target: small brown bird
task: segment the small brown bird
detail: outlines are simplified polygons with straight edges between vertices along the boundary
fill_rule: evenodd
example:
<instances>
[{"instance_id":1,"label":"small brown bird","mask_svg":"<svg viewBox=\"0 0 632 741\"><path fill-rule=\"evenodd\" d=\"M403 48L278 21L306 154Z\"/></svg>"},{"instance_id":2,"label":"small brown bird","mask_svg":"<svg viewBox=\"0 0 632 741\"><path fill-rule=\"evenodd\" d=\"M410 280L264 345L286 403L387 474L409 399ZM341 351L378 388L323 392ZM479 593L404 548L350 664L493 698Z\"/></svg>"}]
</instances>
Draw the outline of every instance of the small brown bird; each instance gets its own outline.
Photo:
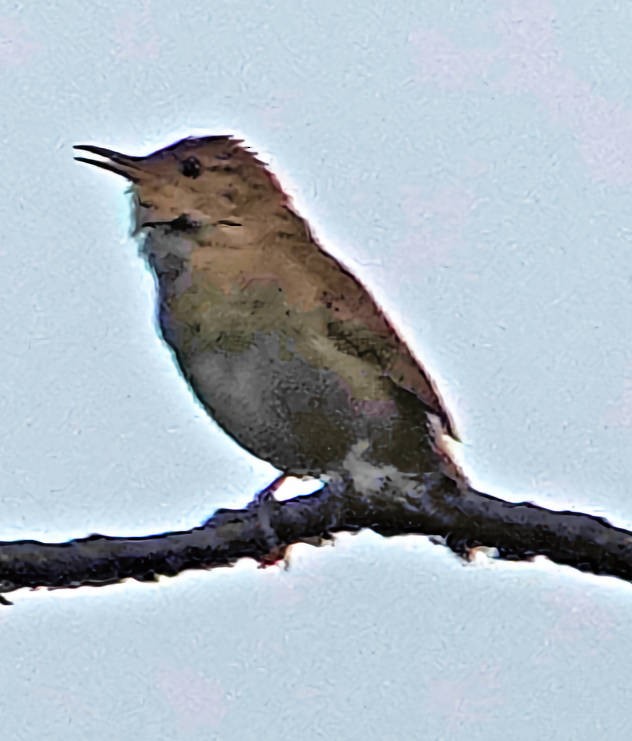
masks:
<instances>
[{"instance_id":1,"label":"small brown bird","mask_svg":"<svg viewBox=\"0 0 632 741\"><path fill-rule=\"evenodd\" d=\"M393 481L439 470L465 484L465 476L451 459L444 443L458 436L433 382L364 286L316 242L306 221L297 213L274 175L240 140L228 135L185 139L146 156L129 156L91 144L74 147L104 159L76 158L131 180L137 229L146 233L141 250L158 280L159 322L165 342L172 348L184 377L214 420L244 448L284 472L270 490L286 475L338 478L353 482L355 490L378 487L385 476Z\"/></svg>"}]
</instances>

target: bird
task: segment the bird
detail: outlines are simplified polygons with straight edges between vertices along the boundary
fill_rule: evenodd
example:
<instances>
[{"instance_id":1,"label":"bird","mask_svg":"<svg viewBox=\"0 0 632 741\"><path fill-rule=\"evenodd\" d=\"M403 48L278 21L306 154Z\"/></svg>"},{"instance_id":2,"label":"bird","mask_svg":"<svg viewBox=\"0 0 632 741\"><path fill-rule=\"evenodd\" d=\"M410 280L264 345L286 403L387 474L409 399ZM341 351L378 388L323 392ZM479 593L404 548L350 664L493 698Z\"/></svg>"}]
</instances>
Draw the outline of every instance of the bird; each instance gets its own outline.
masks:
<instances>
[{"instance_id":1,"label":"bird","mask_svg":"<svg viewBox=\"0 0 632 741\"><path fill-rule=\"evenodd\" d=\"M270 497L288 476L350 482L358 492L379 487L384 480L415 481L425 474L439 472L461 486L468 483L452 452L460 439L455 424L432 378L401 336L367 287L322 245L273 172L242 139L232 134L184 138L146 155L129 155L88 143L73 147L92 156L75 156L77 160L122 176L130 183L135 234L140 236L140 253L155 277L158 326L165 343L171 348L181 374L205 410L225 432L243 448L281 472L263 493Z\"/></svg>"}]
</instances>

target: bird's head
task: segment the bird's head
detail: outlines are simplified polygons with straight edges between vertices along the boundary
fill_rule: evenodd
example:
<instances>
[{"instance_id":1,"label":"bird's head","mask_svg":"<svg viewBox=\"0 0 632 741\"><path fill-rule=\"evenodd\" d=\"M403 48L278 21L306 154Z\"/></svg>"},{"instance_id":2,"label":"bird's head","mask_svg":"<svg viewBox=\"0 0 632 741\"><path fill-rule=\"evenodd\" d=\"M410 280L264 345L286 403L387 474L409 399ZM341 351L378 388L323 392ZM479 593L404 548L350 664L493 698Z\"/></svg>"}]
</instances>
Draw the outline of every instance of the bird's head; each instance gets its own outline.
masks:
<instances>
[{"instance_id":1,"label":"bird's head","mask_svg":"<svg viewBox=\"0 0 632 741\"><path fill-rule=\"evenodd\" d=\"M255 204L271 199L283 202L285 197L278 183L251 151L244 147L241 140L226 135L184 139L145 156L131 156L95 145L77 145L73 148L95 155L101 159L78 156L76 160L91 164L122 176L131 182L136 204L136 219L138 228L150 227L167 224L184 231L210 226L238 226Z\"/></svg>"}]
</instances>

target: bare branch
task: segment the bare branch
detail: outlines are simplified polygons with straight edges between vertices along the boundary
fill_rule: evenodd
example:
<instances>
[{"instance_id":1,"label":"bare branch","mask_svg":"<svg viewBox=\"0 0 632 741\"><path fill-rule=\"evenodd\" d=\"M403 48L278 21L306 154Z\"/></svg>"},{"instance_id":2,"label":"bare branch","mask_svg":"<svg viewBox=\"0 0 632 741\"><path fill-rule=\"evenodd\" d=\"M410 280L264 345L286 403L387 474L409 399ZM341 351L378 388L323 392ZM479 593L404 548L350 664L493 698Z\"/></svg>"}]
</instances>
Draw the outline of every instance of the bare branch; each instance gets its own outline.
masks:
<instances>
[{"instance_id":1,"label":"bare branch","mask_svg":"<svg viewBox=\"0 0 632 741\"><path fill-rule=\"evenodd\" d=\"M130 538L97 535L55 544L30 540L0 543L0 593L24 587L72 588L84 585L101 586L131 578L141 581L155 581L159 575L173 576L185 570L229 566L245 556L267 565L282 559L288 546L300 542L320 543L336 532L368 528L387 536L409 533L439 537L455 552L464 557L475 546L496 547L500 559L527 560L538 554L580 570L632 580L632 533L614 526L602 518L581 513L552 511L529 503L510 503L470 489L463 489L440 473L433 473L409 486L404 493L386 481L379 491L359 494L346 484L336 481L316 493L280 502L271 497L257 497L243 510L218 509L204 525L185 531Z\"/></svg>"}]
</instances>

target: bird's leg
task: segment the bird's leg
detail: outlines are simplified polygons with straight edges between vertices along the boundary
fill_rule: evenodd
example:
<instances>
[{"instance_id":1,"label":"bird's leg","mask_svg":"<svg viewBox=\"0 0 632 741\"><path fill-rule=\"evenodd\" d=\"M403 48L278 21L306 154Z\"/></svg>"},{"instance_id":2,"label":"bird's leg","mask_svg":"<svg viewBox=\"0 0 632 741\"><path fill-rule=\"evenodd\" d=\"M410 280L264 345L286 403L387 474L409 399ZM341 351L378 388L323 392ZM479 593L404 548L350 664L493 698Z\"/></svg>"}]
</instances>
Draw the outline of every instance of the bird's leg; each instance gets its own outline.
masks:
<instances>
[{"instance_id":1,"label":"bird's leg","mask_svg":"<svg viewBox=\"0 0 632 741\"><path fill-rule=\"evenodd\" d=\"M269 550L266 554L259 559L260 568L275 564L284 559L286 569L287 567L286 554L287 546L279 542L279 538L271 523L271 512L276 502L273 494L282 484L287 477L286 474L281 474L267 486L256 494L248 507L256 510L258 518L258 523L263 535L264 540Z\"/></svg>"}]
</instances>

